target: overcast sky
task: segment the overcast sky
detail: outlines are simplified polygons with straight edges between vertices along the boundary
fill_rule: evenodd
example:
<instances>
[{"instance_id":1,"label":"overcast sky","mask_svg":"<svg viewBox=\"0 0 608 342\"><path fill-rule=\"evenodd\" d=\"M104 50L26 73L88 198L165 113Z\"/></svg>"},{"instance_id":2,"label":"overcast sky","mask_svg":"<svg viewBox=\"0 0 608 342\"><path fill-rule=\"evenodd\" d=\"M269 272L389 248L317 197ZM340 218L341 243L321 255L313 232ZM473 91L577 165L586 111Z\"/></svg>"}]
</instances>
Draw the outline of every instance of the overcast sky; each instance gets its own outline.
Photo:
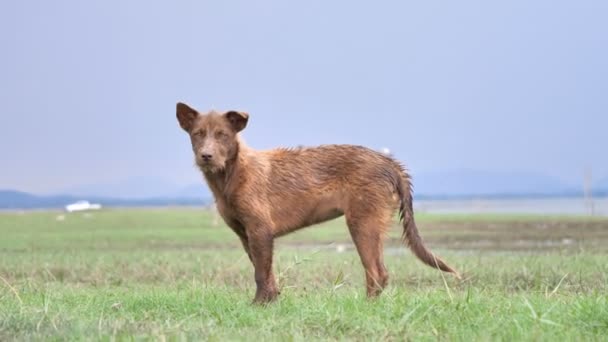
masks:
<instances>
[{"instance_id":1,"label":"overcast sky","mask_svg":"<svg viewBox=\"0 0 608 342\"><path fill-rule=\"evenodd\" d=\"M0 188L45 192L81 184L110 182L141 176L185 184L201 181L193 165L188 138L179 128L174 115L176 101L184 101L200 109L242 109L251 114L244 138L254 148L332 143L354 143L376 148L389 147L415 174L459 169L533 172L577 183L588 166L597 177L608 177L608 0L537 1L523 0L495 1L211 1L2 1L0 5Z\"/></svg>"}]
</instances>

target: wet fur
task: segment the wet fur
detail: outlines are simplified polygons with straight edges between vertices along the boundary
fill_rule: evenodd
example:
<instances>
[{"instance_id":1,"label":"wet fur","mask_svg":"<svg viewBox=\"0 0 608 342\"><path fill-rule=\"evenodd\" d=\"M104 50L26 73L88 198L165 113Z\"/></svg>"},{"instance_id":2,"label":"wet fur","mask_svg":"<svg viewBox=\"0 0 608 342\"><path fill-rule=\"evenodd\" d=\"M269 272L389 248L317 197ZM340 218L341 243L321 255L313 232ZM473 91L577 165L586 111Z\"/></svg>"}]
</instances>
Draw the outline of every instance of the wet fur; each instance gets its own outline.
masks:
<instances>
[{"instance_id":1,"label":"wet fur","mask_svg":"<svg viewBox=\"0 0 608 342\"><path fill-rule=\"evenodd\" d=\"M364 147L349 145L329 145L307 148L279 149L259 151L248 148L238 137L238 132L245 128L249 114L233 111L222 114L214 112L202 114L180 102L177 106L177 116L181 126L190 134L196 161L213 193L219 213L228 225L239 237L254 266L257 289L254 302L265 303L274 300L279 293L272 270L273 239L299 229L344 215L350 232L366 272L367 296L376 297L388 283L388 274L383 262L383 239L395 212L399 211L403 227L403 239L416 256L426 264L457 275L455 271L428 250L419 235L413 215L410 177L404 168L394 159ZM212 162L201 160L201 154L213 155Z\"/></svg>"}]
</instances>

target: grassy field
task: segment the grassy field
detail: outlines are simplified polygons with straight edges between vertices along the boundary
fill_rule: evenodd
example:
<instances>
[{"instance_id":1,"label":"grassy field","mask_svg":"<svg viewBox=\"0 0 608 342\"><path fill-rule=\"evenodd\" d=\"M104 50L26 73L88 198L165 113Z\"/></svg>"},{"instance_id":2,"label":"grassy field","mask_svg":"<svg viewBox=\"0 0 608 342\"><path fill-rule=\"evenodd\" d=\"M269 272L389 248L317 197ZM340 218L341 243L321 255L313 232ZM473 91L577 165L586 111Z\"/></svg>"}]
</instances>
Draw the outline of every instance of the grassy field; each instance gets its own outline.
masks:
<instances>
[{"instance_id":1,"label":"grassy field","mask_svg":"<svg viewBox=\"0 0 608 342\"><path fill-rule=\"evenodd\" d=\"M400 229L395 225L389 236L385 258L391 277L389 287L378 300L370 301L365 298L363 271L342 219L284 237L277 242L275 268L282 294L277 302L267 307L249 305L255 290L252 268L235 235L222 224L214 226L211 212L191 209L142 210L113 210L84 214L67 214L51 212L0 213L0 340L201 340L515 340L608 340L608 220L570 217L417 215L421 233L430 247L464 274L462 282L424 266L399 244Z\"/></svg>"}]
</instances>

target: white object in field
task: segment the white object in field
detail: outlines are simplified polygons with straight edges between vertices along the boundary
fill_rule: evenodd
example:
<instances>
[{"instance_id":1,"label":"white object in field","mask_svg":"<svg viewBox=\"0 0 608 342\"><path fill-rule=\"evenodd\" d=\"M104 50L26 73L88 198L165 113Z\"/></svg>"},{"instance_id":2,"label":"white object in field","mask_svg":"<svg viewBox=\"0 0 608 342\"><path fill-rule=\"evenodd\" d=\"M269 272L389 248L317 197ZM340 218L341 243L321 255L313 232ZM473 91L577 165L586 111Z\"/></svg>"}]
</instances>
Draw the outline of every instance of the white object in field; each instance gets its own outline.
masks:
<instances>
[{"instance_id":1,"label":"white object in field","mask_svg":"<svg viewBox=\"0 0 608 342\"><path fill-rule=\"evenodd\" d=\"M90 202L86 201L77 201L77 202L67 205L65 208L67 212L87 211L88 210L97 210L101 209L101 205L99 204L91 204Z\"/></svg>"}]
</instances>

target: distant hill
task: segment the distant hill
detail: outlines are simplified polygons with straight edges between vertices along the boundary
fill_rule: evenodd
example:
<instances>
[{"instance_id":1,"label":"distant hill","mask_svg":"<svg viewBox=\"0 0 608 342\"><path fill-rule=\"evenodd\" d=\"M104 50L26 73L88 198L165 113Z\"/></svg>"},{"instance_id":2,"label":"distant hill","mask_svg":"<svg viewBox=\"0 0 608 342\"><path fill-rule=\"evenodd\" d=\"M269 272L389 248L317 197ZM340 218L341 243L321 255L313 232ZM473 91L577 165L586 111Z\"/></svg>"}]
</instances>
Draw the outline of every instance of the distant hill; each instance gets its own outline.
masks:
<instances>
[{"instance_id":1,"label":"distant hill","mask_svg":"<svg viewBox=\"0 0 608 342\"><path fill-rule=\"evenodd\" d=\"M49 208L62 207L65 205L75 201L76 199L72 197L59 195L53 196L37 196L23 192L8 190L0 190L0 208L7 209L19 209L42 208Z\"/></svg>"},{"instance_id":2,"label":"distant hill","mask_svg":"<svg viewBox=\"0 0 608 342\"><path fill-rule=\"evenodd\" d=\"M608 195L608 176L607 178L601 179L598 181L594 182L592 189L592 192L596 194L604 194Z\"/></svg>"},{"instance_id":3,"label":"distant hill","mask_svg":"<svg viewBox=\"0 0 608 342\"><path fill-rule=\"evenodd\" d=\"M12 190L0 190L0 209L52 209L63 208L68 204L85 199L91 202L102 204L105 207L155 206L188 205L201 206L206 204L210 201L200 198L184 197L176 197L172 198L168 197L129 199L118 198L87 196L58 195L40 196Z\"/></svg>"},{"instance_id":4,"label":"distant hill","mask_svg":"<svg viewBox=\"0 0 608 342\"><path fill-rule=\"evenodd\" d=\"M203 199L210 198L210 193L206 185L201 181L200 183L186 186L180 186L168 181L162 179L137 177L115 182L94 184L86 184L64 189L60 192L77 196L91 196L130 199L162 198L166 197L175 198L180 198L184 197L191 198L199 198Z\"/></svg>"}]
</instances>

